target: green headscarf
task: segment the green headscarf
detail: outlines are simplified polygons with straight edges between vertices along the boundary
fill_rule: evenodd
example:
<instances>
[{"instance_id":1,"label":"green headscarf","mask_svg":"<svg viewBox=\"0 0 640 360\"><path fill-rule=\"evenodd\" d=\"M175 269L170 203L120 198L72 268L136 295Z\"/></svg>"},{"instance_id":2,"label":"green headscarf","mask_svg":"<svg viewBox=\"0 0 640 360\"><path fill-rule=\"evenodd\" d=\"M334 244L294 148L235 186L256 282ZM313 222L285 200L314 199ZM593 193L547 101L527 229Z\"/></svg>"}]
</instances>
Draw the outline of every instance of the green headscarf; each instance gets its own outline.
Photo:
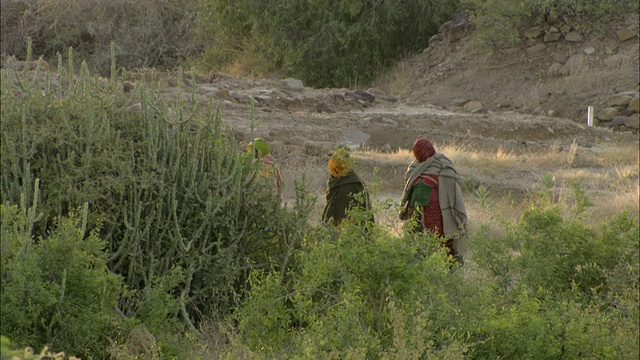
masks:
<instances>
[{"instance_id":1,"label":"green headscarf","mask_svg":"<svg viewBox=\"0 0 640 360\"><path fill-rule=\"evenodd\" d=\"M269 155L270 151L270 148L266 141L260 138L255 138L254 140L250 142L247 146L247 151L250 152L255 148L256 154L259 157L263 157Z\"/></svg>"}]
</instances>

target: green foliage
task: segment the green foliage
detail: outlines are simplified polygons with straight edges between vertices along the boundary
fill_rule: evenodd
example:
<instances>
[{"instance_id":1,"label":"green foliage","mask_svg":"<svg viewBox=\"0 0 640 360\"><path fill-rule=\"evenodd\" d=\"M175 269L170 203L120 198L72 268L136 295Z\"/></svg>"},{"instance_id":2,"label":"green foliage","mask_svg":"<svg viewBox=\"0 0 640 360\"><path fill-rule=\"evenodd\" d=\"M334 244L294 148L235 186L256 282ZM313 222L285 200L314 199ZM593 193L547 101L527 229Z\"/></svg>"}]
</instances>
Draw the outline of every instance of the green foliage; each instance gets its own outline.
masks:
<instances>
[{"instance_id":1,"label":"green foliage","mask_svg":"<svg viewBox=\"0 0 640 360\"><path fill-rule=\"evenodd\" d=\"M564 218L556 206L547 204L528 210L517 224L505 224L499 235L486 228L474 233L470 242L470 260L461 268L451 267L437 238L407 234L395 238L378 225L365 230L356 220L348 220L341 229L319 227L305 238L304 248L293 255L292 268L284 277L279 271L254 272L245 299L232 318L238 329L228 354L250 354L250 358L359 358L382 359L409 358L442 359L482 359L509 358L522 359L597 358L612 359L638 356L637 335L639 331L639 262L638 221L625 212L599 227L586 224L581 216ZM585 198L574 204L576 209L586 202Z\"/></svg>"},{"instance_id":2,"label":"green foliage","mask_svg":"<svg viewBox=\"0 0 640 360\"><path fill-rule=\"evenodd\" d=\"M48 235L36 239L32 238L30 229L33 225L33 213L37 210L35 205L29 209L12 205L0 205L2 212L2 246L1 291L0 332L15 340L17 346L44 345L86 358L107 356L106 348L108 344L107 337L117 337L119 328L126 329L126 323L115 311L123 285L122 278L110 272L106 265L105 242L99 238L98 229L88 230L86 226L86 206L82 215L71 212L69 216L56 221L55 227Z\"/></svg>"},{"instance_id":3,"label":"green foliage","mask_svg":"<svg viewBox=\"0 0 640 360\"><path fill-rule=\"evenodd\" d=\"M388 0L373 2L358 0L340 1L320 0L289 1L285 0L271 1L229 0L217 1L204 0L205 11L201 12L200 25L202 33L209 42L209 56L214 64L231 62L245 52L249 52L260 59L262 73L276 71L303 79L308 84L316 87L337 86L350 86L370 82L376 74L407 53L419 51L427 46L429 38L438 31L439 25L450 19L458 8L458 1L433 0L429 1L410 1Z\"/></svg>"},{"instance_id":4,"label":"green foliage","mask_svg":"<svg viewBox=\"0 0 640 360\"><path fill-rule=\"evenodd\" d=\"M611 1L579 0L525 0L521 1L499 0L464 0L463 6L471 10L478 25L478 29L482 37L491 45L498 48L518 42L521 38L520 33L528 26L536 24L541 25L545 22L560 28L573 28L584 33L601 31L614 19L619 19L630 13L637 13L639 8L638 2L634 0Z\"/></svg>"},{"instance_id":5,"label":"green foliage","mask_svg":"<svg viewBox=\"0 0 640 360\"><path fill-rule=\"evenodd\" d=\"M457 336L444 330L460 311L456 297L460 287L454 284L461 279L450 271L446 253L435 238L410 235L396 239L375 227L364 231L357 220L348 219L342 226L340 231L330 227L320 227L306 238L304 249L295 255L296 270L283 278L277 272L255 273L247 298L234 316L238 323L239 337L251 350L269 357L338 358L393 358L402 354L413 354L413 359L444 348L453 353L464 349Z\"/></svg>"},{"instance_id":6,"label":"green foliage","mask_svg":"<svg viewBox=\"0 0 640 360\"><path fill-rule=\"evenodd\" d=\"M2 161L1 184L3 202L16 205L22 198L33 199L33 190L28 187L35 177L41 179L41 204L38 209L43 218L25 232L34 237L44 237L55 225L55 219L68 216L68 209L87 203L91 210L86 220L89 228L100 226L100 237L108 243L106 261L110 270L122 276L133 293L121 304L125 313L149 322L149 330L155 334L162 348L162 332L175 331L179 327L171 320L180 317L189 332L195 332L197 320L228 312L250 269L268 267L274 260L285 272L291 252L299 247L314 200L303 188L296 189L298 196L292 209L280 207L278 195L271 191L268 180L259 176L260 166L240 150L232 130L222 126L220 111L210 104L204 116L200 113L201 103L185 101L189 94L182 93L173 101L161 97L154 84L139 83L135 94L122 94L122 84L114 74L110 85L99 84L88 72L86 65L81 66L79 77L75 78L71 51L69 65L54 79L48 71L30 78L4 69L2 76ZM132 104L142 110L130 110Z\"/></svg>"}]
</instances>

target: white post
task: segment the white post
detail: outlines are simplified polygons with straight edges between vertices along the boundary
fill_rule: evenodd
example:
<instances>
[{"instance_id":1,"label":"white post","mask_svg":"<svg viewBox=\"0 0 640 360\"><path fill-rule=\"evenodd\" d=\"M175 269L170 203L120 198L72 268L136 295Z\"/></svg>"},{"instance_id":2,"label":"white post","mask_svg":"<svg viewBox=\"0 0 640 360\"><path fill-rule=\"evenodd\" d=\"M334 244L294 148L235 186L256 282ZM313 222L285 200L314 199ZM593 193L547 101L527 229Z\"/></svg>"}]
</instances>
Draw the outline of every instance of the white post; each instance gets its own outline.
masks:
<instances>
[{"instance_id":1,"label":"white post","mask_svg":"<svg viewBox=\"0 0 640 360\"><path fill-rule=\"evenodd\" d=\"M594 109L593 106L588 106L587 113L587 126L589 127L593 127L593 113Z\"/></svg>"}]
</instances>

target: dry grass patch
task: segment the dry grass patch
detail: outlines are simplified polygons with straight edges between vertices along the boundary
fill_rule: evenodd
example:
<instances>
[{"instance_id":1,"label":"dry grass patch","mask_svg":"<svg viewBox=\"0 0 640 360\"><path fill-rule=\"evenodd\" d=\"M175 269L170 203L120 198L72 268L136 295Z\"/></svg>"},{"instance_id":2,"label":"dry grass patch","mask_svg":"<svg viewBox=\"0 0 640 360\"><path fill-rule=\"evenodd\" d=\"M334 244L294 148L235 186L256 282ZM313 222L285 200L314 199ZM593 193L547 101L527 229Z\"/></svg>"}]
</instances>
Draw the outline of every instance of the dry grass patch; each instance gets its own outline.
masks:
<instances>
[{"instance_id":1,"label":"dry grass patch","mask_svg":"<svg viewBox=\"0 0 640 360\"><path fill-rule=\"evenodd\" d=\"M615 145L604 147L598 157L600 166L625 165L635 165L637 169L640 157L638 146L635 144L626 144L624 145Z\"/></svg>"},{"instance_id":2,"label":"dry grass patch","mask_svg":"<svg viewBox=\"0 0 640 360\"><path fill-rule=\"evenodd\" d=\"M477 230L486 225L497 231L499 221L514 222L531 206L533 193L543 189L544 178L549 176L552 181L549 197L551 202L561 207L565 213L570 214L575 200L571 184L577 182L594 205L587 210L586 216L595 219L610 218L626 208L637 214L638 208L638 155L632 146L611 145L596 151L574 146L574 163L570 162L571 149L563 149L554 144L538 152L517 153L500 147L491 150L474 148L470 144L458 143L454 144L434 144L437 150L451 159L462 176L471 230ZM406 168L413 159L412 151L403 148L393 152L382 152L366 149L351 152L356 161L355 170L369 187L376 204L378 223L388 226L390 232L401 232L403 222L397 219L397 204L401 195ZM284 170L285 184L284 194L285 199L294 199L295 195L293 181L304 176L307 187L318 199L315 217L319 218L325 201L324 194L329 173L324 158L301 156L297 159L289 159ZM513 189L522 190L514 195ZM590 167L578 167L582 164Z\"/></svg>"},{"instance_id":3,"label":"dry grass patch","mask_svg":"<svg viewBox=\"0 0 640 360\"><path fill-rule=\"evenodd\" d=\"M522 156L523 161L522 165L527 168L538 170L547 170L547 171L568 165L567 153L558 145L551 145L546 151L532 152Z\"/></svg>"},{"instance_id":4,"label":"dry grass patch","mask_svg":"<svg viewBox=\"0 0 640 360\"><path fill-rule=\"evenodd\" d=\"M414 79L410 74L410 65L405 61L401 61L390 71L383 75L378 77L374 84L375 87L379 88L389 95L398 96L406 92L414 81Z\"/></svg>"},{"instance_id":5,"label":"dry grass patch","mask_svg":"<svg viewBox=\"0 0 640 360\"><path fill-rule=\"evenodd\" d=\"M633 191L627 192L613 192L607 191L590 194L590 199L594 205L587 211L587 216L589 223L596 224L607 221L611 219L624 210L628 210L631 217L638 219L640 210L639 206L640 186L636 185L636 187Z\"/></svg>"}]
</instances>

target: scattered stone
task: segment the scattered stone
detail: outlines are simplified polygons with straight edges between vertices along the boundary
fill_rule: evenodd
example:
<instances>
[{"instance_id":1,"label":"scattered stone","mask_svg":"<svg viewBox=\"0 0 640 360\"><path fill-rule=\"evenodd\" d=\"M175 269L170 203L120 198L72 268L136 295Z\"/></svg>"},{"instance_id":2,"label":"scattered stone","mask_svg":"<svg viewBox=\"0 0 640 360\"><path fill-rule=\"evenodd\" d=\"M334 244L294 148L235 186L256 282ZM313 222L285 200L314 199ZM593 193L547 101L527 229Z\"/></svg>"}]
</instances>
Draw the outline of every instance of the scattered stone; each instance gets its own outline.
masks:
<instances>
[{"instance_id":1,"label":"scattered stone","mask_svg":"<svg viewBox=\"0 0 640 360\"><path fill-rule=\"evenodd\" d=\"M345 92L345 96L349 96L357 100L360 100L366 102L373 103L375 100L375 96L372 94L366 91L362 90L357 90L353 91L347 91Z\"/></svg>"},{"instance_id":2,"label":"scattered stone","mask_svg":"<svg viewBox=\"0 0 640 360\"><path fill-rule=\"evenodd\" d=\"M553 26L551 26L547 31L544 36L543 39L544 42L552 42L557 41L561 38L561 33L559 29Z\"/></svg>"},{"instance_id":3,"label":"scattered stone","mask_svg":"<svg viewBox=\"0 0 640 360\"><path fill-rule=\"evenodd\" d=\"M499 108L507 108L511 107L511 104L509 103L502 103L500 102L496 104L496 107Z\"/></svg>"},{"instance_id":4,"label":"scattered stone","mask_svg":"<svg viewBox=\"0 0 640 360\"><path fill-rule=\"evenodd\" d=\"M335 113L336 111L332 106L325 102L319 102L316 106L315 108L318 113L323 113L321 112L330 113Z\"/></svg>"},{"instance_id":5,"label":"scattered stone","mask_svg":"<svg viewBox=\"0 0 640 360\"><path fill-rule=\"evenodd\" d=\"M214 96L217 98L224 100L229 101L233 103L237 103L238 101L237 99L230 94L229 90L225 89L222 89L214 91Z\"/></svg>"},{"instance_id":6,"label":"scattered stone","mask_svg":"<svg viewBox=\"0 0 640 360\"><path fill-rule=\"evenodd\" d=\"M620 116L613 118L611 122L604 124L608 127L612 128L615 130L619 130L620 126L626 126L627 121L629 121L631 117L623 116Z\"/></svg>"},{"instance_id":7,"label":"scattered stone","mask_svg":"<svg viewBox=\"0 0 640 360\"><path fill-rule=\"evenodd\" d=\"M219 90L219 88L218 87L210 86L199 86L196 91L200 94L214 94L218 92Z\"/></svg>"},{"instance_id":8,"label":"scattered stone","mask_svg":"<svg viewBox=\"0 0 640 360\"><path fill-rule=\"evenodd\" d=\"M625 126L631 128L635 129L639 129L640 127L640 114L637 114L637 113L633 115L628 117L628 119L625 123Z\"/></svg>"},{"instance_id":9,"label":"scattered stone","mask_svg":"<svg viewBox=\"0 0 640 360\"><path fill-rule=\"evenodd\" d=\"M543 43L538 43L528 48L527 49L527 53L529 54L533 54L538 53L542 51L546 48L546 45Z\"/></svg>"},{"instance_id":10,"label":"scattered stone","mask_svg":"<svg viewBox=\"0 0 640 360\"><path fill-rule=\"evenodd\" d=\"M582 42L583 40L583 36L579 33L576 31L569 31L565 36L565 40L569 42Z\"/></svg>"},{"instance_id":11,"label":"scattered stone","mask_svg":"<svg viewBox=\"0 0 640 360\"><path fill-rule=\"evenodd\" d=\"M556 111L553 109L548 109L547 114L549 116L554 117L556 115Z\"/></svg>"},{"instance_id":12,"label":"scattered stone","mask_svg":"<svg viewBox=\"0 0 640 360\"><path fill-rule=\"evenodd\" d=\"M467 34L472 32L475 28L474 23L468 20L467 16L463 13L457 13L451 21L446 22L439 27L439 33L441 33L444 39L451 43L458 41L463 38Z\"/></svg>"},{"instance_id":13,"label":"scattered stone","mask_svg":"<svg viewBox=\"0 0 640 360\"><path fill-rule=\"evenodd\" d=\"M304 86L302 81L297 79L292 78L288 78L281 81L283 88L290 90L300 90L304 89Z\"/></svg>"},{"instance_id":14,"label":"scattered stone","mask_svg":"<svg viewBox=\"0 0 640 360\"><path fill-rule=\"evenodd\" d=\"M301 106L303 101L299 100L301 99L284 96L280 97L277 97L277 99L280 103L281 104L287 108L295 106Z\"/></svg>"},{"instance_id":15,"label":"scattered stone","mask_svg":"<svg viewBox=\"0 0 640 360\"><path fill-rule=\"evenodd\" d=\"M610 106L626 106L631 103L632 98L631 96L623 94L617 94L613 95L610 95L607 100L607 105Z\"/></svg>"},{"instance_id":16,"label":"scattered stone","mask_svg":"<svg viewBox=\"0 0 640 360\"><path fill-rule=\"evenodd\" d=\"M628 105L628 109L633 111L637 113L640 112L640 98L639 96L635 96L629 103Z\"/></svg>"},{"instance_id":17,"label":"scattered stone","mask_svg":"<svg viewBox=\"0 0 640 360\"><path fill-rule=\"evenodd\" d=\"M484 110L484 108L483 104L477 101L468 101L463 107L465 111L472 113L476 113L480 112Z\"/></svg>"},{"instance_id":18,"label":"scattered stone","mask_svg":"<svg viewBox=\"0 0 640 360\"><path fill-rule=\"evenodd\" d=\"M561 75L575 75L579 74L585 70L587 62L585 54L576 54L568 58L567 61L562 67L559 71Z\"/></svg>"},{"instance_id":19,"label":"scattered stone","mask_svg":"<svg viewBox=\"0 0 640 360\"><path fill-rule=\"evenodd\" d=\"M631 109L627 108L623 110L620 113L621 116L630 116L637 112Z\"/></svg>"},{"instance_id":20,"label":"scattered stone","mask_svg":"<svg viewBox=\"0 0 640 360\"><path fill-rule=\"evenodd\" d=\"M434 34L428 41L428 45L430 46L434 44L435 42L439 42L443 40L443 36L440 34Z\"/></svg>"},{"instance_id":21,"label":"scattered stone","mask_svg":"<svg viewBox=\"0 0 640 360\"><path fill-rule=\"evenodd\" d=\"M559 41L561 37L561 33L557 32L548 32L548 33L544 35L543 42L547 43L550 42L555 42Z\"/></svg>"},{"instance_id":22,"label":"scattered stone","mask_svg":"<svg viewBox=\"0 0 640 360\"><path fill-rule=\"evenodd\" d=\"M528 39L535 39L543 35L544 33L543 29L539 26L534 26L524 31L524 36Z\"/></svg>"},{"instance_id":23,"label":"scattered stone","mask_svg":"<svg viewBox=\"0 0 640 360\"><path fill-rule=\"evenodd\" d=\"M594 53L595 53L595 48L593 47L588 47L584 48L584 50L585 54L590 55Z\"/></svg>"},{"instance_id":24,"label":"scattered stone","mask_svg":"<svg viewBox=\"0 0 640 360\"><path fill-rule=\"evenodd\" d=\"M263 95L256 95L252 98L261 106L268 106L272 104L273 98L269 96Z\"/></svg>"},{"instance_id":25,"label":"scattered stone","mask_svg":"<svg viewBox=\"0 0 640 360\"><path fill-rule=\"evenodd\" d=\"M332 94L329 96L331 97L333 101L339 101L344 102L346 100L344 95L336 93Z\"/></svg>"},{"instance_id":26,"label":"scattered stone","mask_svg":"<svg viewBox=\"0 0 640 360\"><path fill-rule=\"evenodd\" d=\"M563 52L554 52L552 56L553 61L563 64L565 63L567 59L567 55Z\"/></svg>"},{"instance_id":27,"label":"scattered stone","mask_svg":"<svg viewBox=\"0 0 640 360\"><path fill-rule=\"evenodd\" d=\"M398 101L398 99L396 97L387 95L380 95L382 96L377 96L377 99L393 103Z\"/></svg>"},{"instance_id":28,"label":"scattered stone","mask_svg":"<svg viewBox=\"0 0 640 360\"><path fill-rule=\"evenodd\" d=\"M599 120L604 121L610 121L615 117L619 116L621 114L620 113L618 109L614 107L609 107L604 109L603 109L599 112L596 115Z\"/></svg>"},{"instance_id":29,"label":"scattered stone","mask_svg":"<svg viewBox=\"0 0 640 360\"><path fill-rule=\"evenodd\" d=\"M241 93L234 91L228 91L229 95L233 100L233 102L237 103L250 104L252 99L249 95Z\"/></svg>"},{"instance_id":30,"label":"scattered stone","mask_svg":"<svg viewBox=\"0 0 640 360\"><path fill-rule=\"evenodd\" d=\"M378 88L370 87L372 88L368 88L367 91L368 92L376 96L377 97L381 96L385 96L386 95L384 91Z\"/></svg>"},{"instance_id":31,"label":"scattered stone","mask_svg":"<svg viewBox=\"0 0 640 360\"><path fill-rule=\"evenodd\" d=\"M350 149L355 150L360 149L367 142L370 137L370 135L356 129L352 129L354 130L350 130L345 134L343 143L349 147Z\"/></svg>"},{"instance_id":32,"label":"scattered stone","mask_svg":"<svg viewBox=\"0 0 640 360\"><path fill-rule=\"evenodd\" d=\"M638 35L636 30L632 27L628 27L618 30L616 33L617 36L619 41L622 42L634 38Z\"/></svg>"}]
</instances>

